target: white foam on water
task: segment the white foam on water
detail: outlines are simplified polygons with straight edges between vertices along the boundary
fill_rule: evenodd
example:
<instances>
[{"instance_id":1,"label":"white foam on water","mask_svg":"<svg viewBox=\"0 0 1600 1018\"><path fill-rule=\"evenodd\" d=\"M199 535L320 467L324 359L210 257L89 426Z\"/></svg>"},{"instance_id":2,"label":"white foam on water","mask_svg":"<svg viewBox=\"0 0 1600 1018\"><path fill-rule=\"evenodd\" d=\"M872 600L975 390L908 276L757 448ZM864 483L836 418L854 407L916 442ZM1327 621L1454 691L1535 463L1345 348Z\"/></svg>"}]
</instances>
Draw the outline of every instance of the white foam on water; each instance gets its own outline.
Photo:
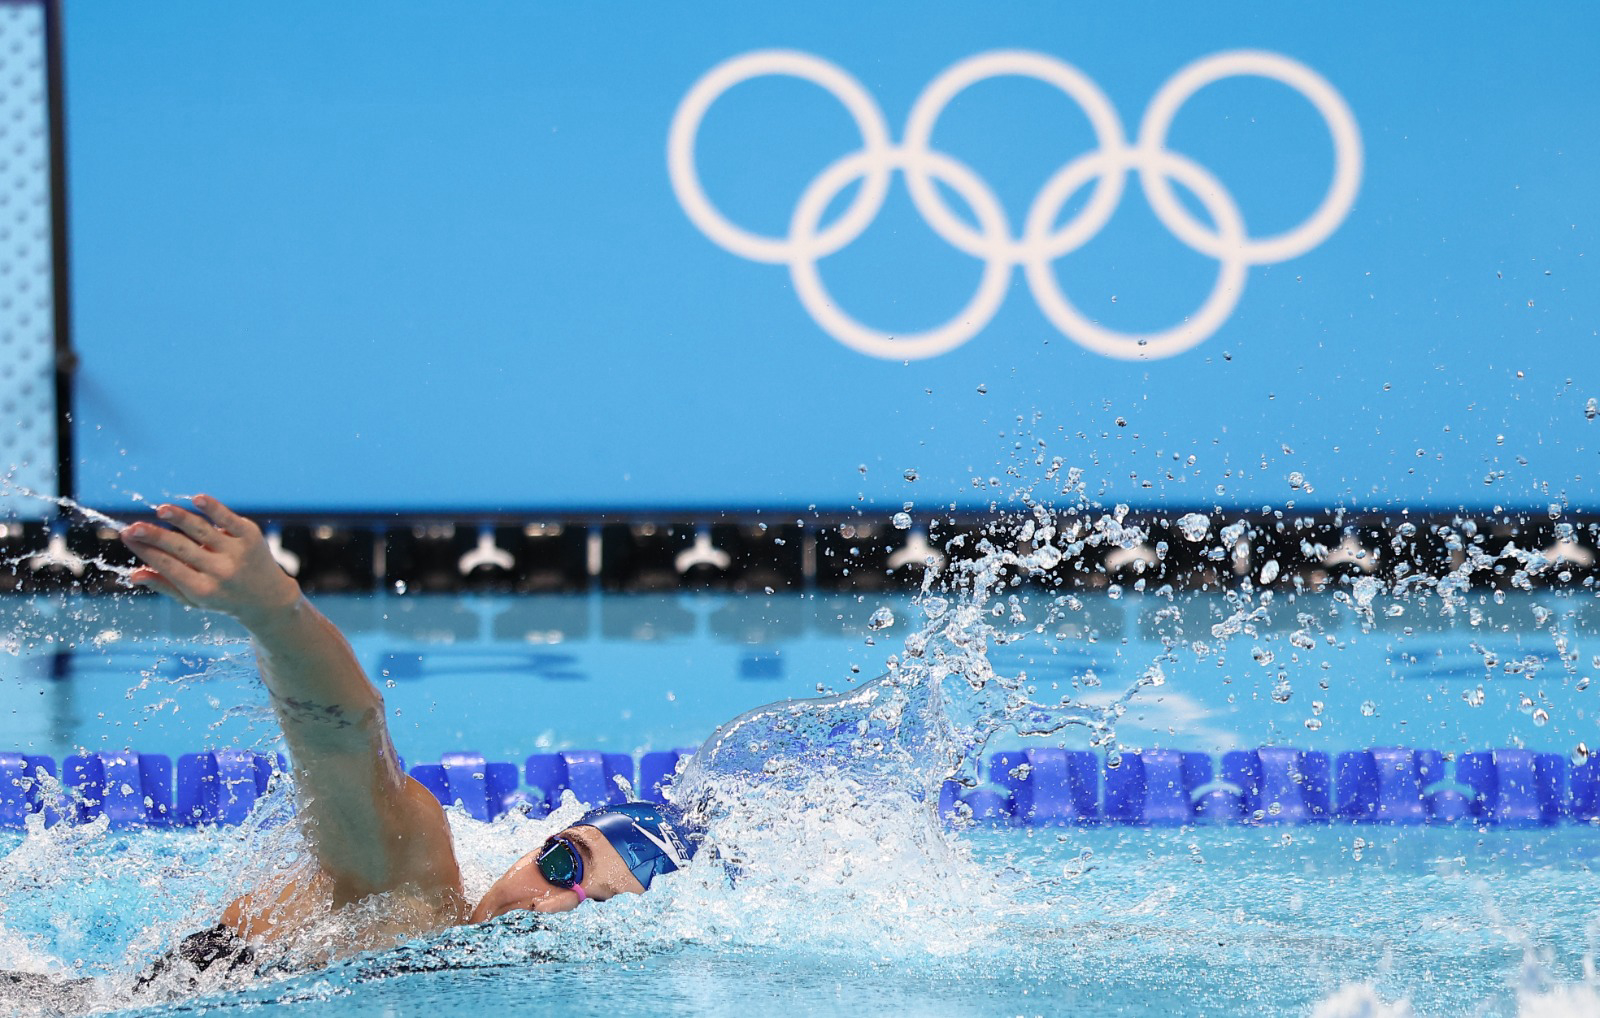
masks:
<instances>
[{"instance_id":1,"label":"white foam on water","mask_svg":"<svg viewBox=\"0 0 1600 1018\"><path fill-rule=\"evenodd\" d=\"M1593 980L1583 982L1558 985L1543 991L1525 991L1518 996L1518 1015L1522 1018L1593 1018L1600 1013L1600 992Z\"/></svg>"},{"instance_id":2,"label":"white foam on water","mask_svg":"<svg viewBox=\"0 0 1600 1018\"><path fill-rule=\"evenodd\" d=\"M1312 1018L1412 1018L1414 1013L1408 1001L1403 999L1392 1003L1385 1000L1370 983L1345 985L1315 1006L1312 1012Z\"/></svg>"},{"instance_id":3,"label":"white foam on water","mask_svg":"<svg viewBox=\"0 0 1600 1018\"><path fill-rule=\"evenodd\" d=\"M1565 983L1557 982L1537 988L1522 987L1516 994L1516 1014L1521 1018L1593 1018L1600 1013L1600 983L1596 983L1592 967L1581 981ZM1372 983L1352 983L1343 986L1316 1004L1310 1018L1412 1018L1415 1013L1409 999L1388 1000Z\"/></svg>"},{"instance_id":4,"label":"white foam on water","mask_svg":"<svg viewBox=\"0 0 1600 1018\"><path fill-rule=\"evenodd\" d=\"M9 929L6 923L4 910L0 907L0 970L59 975L65 971L59 959L42 946L37 935Z\"/></svg>"}]
</instances>

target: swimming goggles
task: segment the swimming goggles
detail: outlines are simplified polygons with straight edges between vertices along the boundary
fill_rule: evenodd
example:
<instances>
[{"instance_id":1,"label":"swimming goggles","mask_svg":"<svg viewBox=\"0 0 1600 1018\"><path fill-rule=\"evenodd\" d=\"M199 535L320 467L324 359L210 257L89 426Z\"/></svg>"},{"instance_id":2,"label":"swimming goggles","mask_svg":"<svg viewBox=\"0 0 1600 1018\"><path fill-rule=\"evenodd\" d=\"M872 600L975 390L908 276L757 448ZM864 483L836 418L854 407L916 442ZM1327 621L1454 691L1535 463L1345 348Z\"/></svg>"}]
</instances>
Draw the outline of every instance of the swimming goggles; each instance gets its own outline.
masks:
<instances>
[{"instance_id":1,"label":"swimming goggles","mask_svg":"<svg viewBox=\"0 0 1600 1018\"><path fill-rule=\"evenodd\" d=\"M583 877L583 861L577 846L568 838L558 835L550 838L541 850L536 860L536 865L542 877L554 886L573 890L579 895L580 901L589 897L581 885Z\"/></svg>"}]
</instances>

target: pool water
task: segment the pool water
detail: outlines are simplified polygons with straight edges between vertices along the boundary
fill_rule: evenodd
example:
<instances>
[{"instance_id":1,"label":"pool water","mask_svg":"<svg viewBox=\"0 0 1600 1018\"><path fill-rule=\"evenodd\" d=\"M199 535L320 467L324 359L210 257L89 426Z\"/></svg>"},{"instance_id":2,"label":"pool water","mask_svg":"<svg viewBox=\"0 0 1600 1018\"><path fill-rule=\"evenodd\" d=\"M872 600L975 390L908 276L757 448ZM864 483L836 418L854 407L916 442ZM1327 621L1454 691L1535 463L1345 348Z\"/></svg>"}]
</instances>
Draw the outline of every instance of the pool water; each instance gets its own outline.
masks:
<instances>
[{"instance_id":1,"label":"pool water","mask_svg":"<svg viewBox=\"0 0 1600 1018\"><path fill-rule=\"evenodd\" d=\"M1210 638L1210 630L1241 612L1227 597L1083 596L1037 640L987 649L995 669L1025 672L1041 697L1068 694L1083 703L1109 702L1157 662L1165 684L1137 695L1116 728L1122 745L1207 751L1271 744L1335 750L1384 745L1429 746L1453 751L1513 746L1564 754L1585 739L1594 744L1592 694L1579 687L1600 652L1600 603L1591 592L1471 593L1466 606L1447 615L1428 603L1400 603L1403 615L1355 611L1331 593L1280 598L1246 629L1226 640ZM384 690L397 749L410 761L436 760L442 752L472 748L492 759L517 760L537 751L579 748L635 752L697 745L731 715L772 700L846 690L880 674L920 616L910 596L829 594L683 595L319 596L316 603L349 637L363 665ZM270 747L277 735L242 631L225 618L194 612L154 597L83 598L0 598L12 653L0 653L0 747L50 755L128 748L171 755L219 745ZM871 629L879 609L895 620L885 629Z\"/></svg>"},{"instance_id":2,"label":"pool water","mask_svg":"<svg viewBox=\"0 0 1600 1018\"><path fill-rule=\"evenodd\" d=\"M808 1014L856 1015L864 1008L911 1014L1307 1014L1340 992L1409 1006L1418 1015L1513 1015L1583 991L1583 961L1594 949L1595 832L1570 828L1521 832L1326 828L1294 830L1101 828L971 834L964 845L998 879L965 909L918 905L924 889L907 885L898 917L870 905L860 915L770 901L740 903L725 890L688 881L658 894L556 918L554 931L531 933L501 923L439 948L453 970L384 977L385 955L174 1003L128 1010L129 1014L253 1011L270 1002L274 1014L331 1016L442 1013L743 1015L781 1001L802 1002ZM91 836L73 853L72 870L96 873L93 886L66 886L66 876L19 894L15 860L7 865L8 948L26 927L35 951L125 984L130 961L121 944L148 939L146 923L169 932L193 924L200 898L218 904L223 887L206 869L237 849L227 843L196 850L197 835L148 834L131 847L115 837ZM1547 1013L1594 1014L1592 994L1570 1009ZM128 1000L113 988L104 1001L114 1007Z\"/></svg>"},{"instance_id":3,"label":"pool water","mask_svg":"<svg viewBox=\"0 0 1600 1018\"><path fill-rule=\"evenodd\" d=\"M121 832L97 824L0 835L0 967L95 976L94 1005L146 1015L262 1009L284 1014L741 1014L782 1001L825 1016L886 1007L910 1014L1600 1014L1587 964L1595 951L1594 872L1600 833L1580 824L1535 830L1361 826L973 829L933 837L925 813L889 810L868 824L844 811L813 810L763 869L731 877L717 866L691 868L645 896L578 910L539 930L512 921L426 938L419 948L445 969L389 976L390 954L159 1001L135 1001L127 988L153 957L298 848L281 789L250 825L201 831ZM1086 597L1051 617L1042 639L988 647L994 668L1026 672L1033 688L1108 703L1158 662L1164 682L1136 690L1114 732L1119 746L1219 750L1270 743L1333 750L1395 744L1458 750L1514 746L1566 753L1593 728L1586 694L1566 665L1595 653L1593 598L1544 593L1471 596L1476 622L1409 604L1404 619L1322 595L1279 601L1236 639L1174 643L1174 629L1206 634L1240 613L1226 598ZM903 597L689 595L320 599L384 691L398 748L413 763L459 748L514 762L535 751L580 747L632 752L696 745L726 718L767 701L855 688L880 672L915 628L920 606ZM38 598L0 602L15 644L0 660L0 745L59 757L82 748L177 753L230 745L275 749L273 724L238 630L151 597L86 600ZM569 812L550 819L453 820L469 891L479 890ZM1082 747L1093 733L1072 726L1048 741ZM1546 717L1526 708L1531 689Z\"/></svg>"}]
</instances>

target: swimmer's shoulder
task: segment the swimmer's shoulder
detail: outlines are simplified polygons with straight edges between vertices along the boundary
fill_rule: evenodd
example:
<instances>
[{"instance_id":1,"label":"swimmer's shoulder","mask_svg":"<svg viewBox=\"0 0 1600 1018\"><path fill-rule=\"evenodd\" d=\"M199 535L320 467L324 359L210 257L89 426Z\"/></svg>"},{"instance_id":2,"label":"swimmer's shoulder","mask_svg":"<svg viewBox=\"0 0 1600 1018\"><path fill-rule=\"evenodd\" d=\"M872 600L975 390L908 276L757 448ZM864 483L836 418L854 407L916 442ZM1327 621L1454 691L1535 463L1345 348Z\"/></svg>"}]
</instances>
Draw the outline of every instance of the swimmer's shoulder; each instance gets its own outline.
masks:
<instances>
[{"instance_id":1,"label":"swimmer's shoulder","mask_svg":"<svg viewBox=\"0 0 1600 1018\"><path fill-rule=\"evenodd\" d=\"M422 888L410 883L354 902L337 902L333 881L317 867L310 866L262 886L234 901L223 913L220 923L243 939L257 944L274 943L292 944L304 934L331 924L339 926L342 956L390 947L406 939L467 923L471 910L459 888Z\"/></svg>"}]
</instances>

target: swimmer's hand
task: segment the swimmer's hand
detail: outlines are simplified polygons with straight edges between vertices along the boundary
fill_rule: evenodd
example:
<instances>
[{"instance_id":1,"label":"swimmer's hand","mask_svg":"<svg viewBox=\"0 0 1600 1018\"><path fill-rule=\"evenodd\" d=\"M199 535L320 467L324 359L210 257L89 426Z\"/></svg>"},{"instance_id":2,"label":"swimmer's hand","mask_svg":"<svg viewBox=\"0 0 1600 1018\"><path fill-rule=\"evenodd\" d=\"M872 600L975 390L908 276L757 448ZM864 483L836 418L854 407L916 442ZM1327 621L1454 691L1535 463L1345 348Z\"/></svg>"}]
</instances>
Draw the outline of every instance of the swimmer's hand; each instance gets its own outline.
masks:
<instances>
[{"instance_id":1,"label":"swimmer's hand","mask_svg":"<svg viewBox=\"0 0 1600 1018\"><path fill-rule=\"evenodd\" d=\"M124 544L145 564L130 573L129 583L160 591L187 605L229 614L254 631L271 626L275 619L292 613L301 600L298 584L277 565L257 525L237 514L212 497L198 494L193 500L199 514L167 503L157 507L157 517L175 529L142 522L131 524L120 534Z\"/></svg>"}]
</instances>

